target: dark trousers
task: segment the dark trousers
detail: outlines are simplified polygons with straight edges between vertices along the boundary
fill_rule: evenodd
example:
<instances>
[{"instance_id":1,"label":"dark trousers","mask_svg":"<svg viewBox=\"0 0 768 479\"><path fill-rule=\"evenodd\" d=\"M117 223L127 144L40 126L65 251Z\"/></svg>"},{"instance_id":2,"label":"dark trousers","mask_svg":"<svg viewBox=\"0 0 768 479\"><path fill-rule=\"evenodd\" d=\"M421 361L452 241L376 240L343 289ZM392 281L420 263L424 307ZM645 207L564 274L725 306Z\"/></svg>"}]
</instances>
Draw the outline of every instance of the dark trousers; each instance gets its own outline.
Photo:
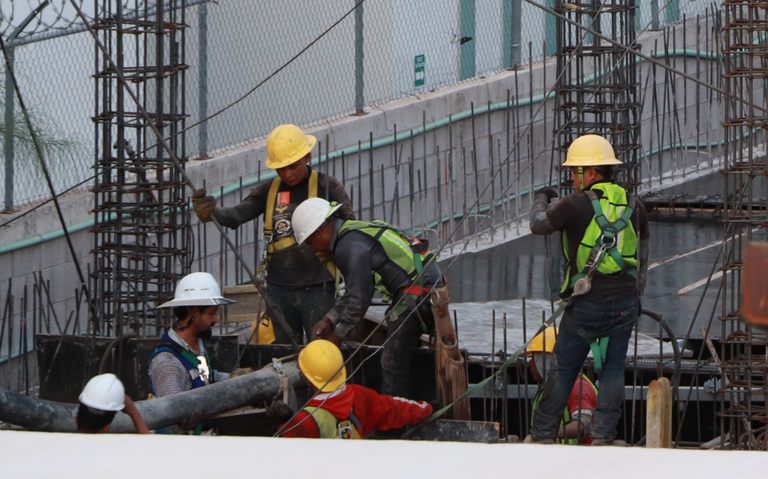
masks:
<instances>
[{"instance_id":1,"label":"dark trousers","mask_svg":"<svg viewBox=\"0 0 768 479\"><path fill-rule=\"evenodd\" d=\"M420 338L423 333L422 324L422 319L429 328L434 327L434 321L431 309L431 303L427 300L418 307L418 314L409 309L402 313L394 320L388 322L387 341L381 352L381 364L383 377L381 394L407 398L412 398L411 387L410 362L414 351L420 343ZM394 298L392 304L397 304L397 298Z\"/></svg>"},{"instance_id":2,"label":"dark trousers","mask_svg":"<svg viewBox=\"0 0 768 479\"><path fill-rule=\"evenodd\" d=\"M292 287L277 285L268 285L267 291L270 297L280 308L288 324L298 337L301 342L305 333L307 340L311 342L313 327L336 305L335 290L335 285L331 282L321 284L302 287ZM274 324L276 344L290 344L289 336L279 324Z\"/></svg>"},{"instance_id":3,"label":"dark trousers","mask_svg":"<svg viewBox=\"0 0 768 479\"><path fill-rule=\"evenodd\" d=\"M594 303L576 298L564 313L554 350L557 360L557 367L548 377L543 387L542 398L535 411L531 433L532 438L539 441L554 439L574 383L590 350L590 344L592 340L611 334L602 369L598 374L599 380L598 405L594 412L592 438L611 441L617 437L616 426L621 415L624 392L624 366L628 344L638 307L637 300L630 297L601 303ZM628 329L621 329L613 334L620 325L629 325Z\"/></svg>"}]
</instances>

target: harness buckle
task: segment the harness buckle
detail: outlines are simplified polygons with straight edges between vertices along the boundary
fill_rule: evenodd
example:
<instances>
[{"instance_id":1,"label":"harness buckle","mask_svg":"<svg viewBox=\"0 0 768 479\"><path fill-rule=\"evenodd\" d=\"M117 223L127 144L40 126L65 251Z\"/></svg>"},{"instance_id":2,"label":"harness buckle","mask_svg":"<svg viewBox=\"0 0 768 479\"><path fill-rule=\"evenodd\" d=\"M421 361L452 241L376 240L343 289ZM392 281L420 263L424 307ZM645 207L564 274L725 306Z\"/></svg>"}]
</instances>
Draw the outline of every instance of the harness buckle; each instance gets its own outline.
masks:
<instances>
[{"instance_id":1,"label":"harness buckle","mask_svg":"<svg viewBox=\"0 0 768 479\"><path fill-rule=\"evenodd\" d=\"M210 374L210 369L205 356L200 354L197 358L199 363L197 369L198 374L205 384L209 384Z\"/></svg>"}]
</instances>

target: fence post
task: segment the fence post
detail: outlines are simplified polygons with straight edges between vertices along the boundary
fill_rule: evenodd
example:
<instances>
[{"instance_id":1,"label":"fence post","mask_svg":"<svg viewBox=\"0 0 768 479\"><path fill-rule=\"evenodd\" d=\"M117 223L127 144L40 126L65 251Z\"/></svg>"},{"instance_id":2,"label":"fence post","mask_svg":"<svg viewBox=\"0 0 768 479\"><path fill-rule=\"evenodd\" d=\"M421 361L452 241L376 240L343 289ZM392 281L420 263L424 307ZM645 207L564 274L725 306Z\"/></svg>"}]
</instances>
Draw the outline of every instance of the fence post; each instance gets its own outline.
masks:
<instances>
[{"instance_id":1,"label":"fence post","mask_svg":"<svg viewBox=\"0 0 768 479\"><path fill-rule=\"evenodd\" d=\"M510 69L520 64L521 22L521 4L522 0L508 0L503 2L503 25L504 31L503 36L504 42L503 49L503 65L505 69Z\"/></svg>"},{"instance_id":2,"label":"fence post","mask_svg":"<svg viewBox=\"0 0 768 479\"><path fill-rule=\"evenodd\" d=\"M355 11L355 114L360 115L365 114L364 107L364 67L363 34L364 32L363 2L359 2ZM357 3L359 0L353 0Z\"/></svg>"},{"instance_id":3,"label":"fence post","mask_svg":"<svg viewBox=\"0 0 768 479\"><path fill-rule=\"evenodd\" d=\"M208 60L207 49L207 19L208 11L207 0L198 5L199 46L198 50L199 60L199 86L198 90L199 100L199 110L198 112L200 124L198 132L198 155L202 160L208 156L208 125L206 120L208 107L207 102Z\"/></svg>"},{"instance_id":4,"label":"fence post","mask_svg":"<svg viewBox=\"0 0 768 479\"><path fill-rule=\"evenodd\" d=\"M460 54L460 80L465 80L474 77L476 72L475 59L475 0L460 0L460 38L459 42Z\"/></svg>"},{"instance_id":5,"label":"fence post","mask_svg":"<svg viewBox=\"0 0 768 479\"><path fill-rule=\"evenodd\" d=\"M660 28L659 9L658 0L651 0L651 30L657 30Z\"/></svg>"},{"instance_id":6,"label":"fence post","mask_svg":"<svg viewBox=\"0 0 768 479\"><path fill-rule=\"evenodd\" d=\"M5 111L4 120L5 124L4 141L5 175L5 185L4 210L9 211L13 210L14 204L14 132L15 128L14 115L14 89L9 69L5 67ZM7 47L8 62L13 68L14 52L14 47Z\"/></svg>"}]
</instances>

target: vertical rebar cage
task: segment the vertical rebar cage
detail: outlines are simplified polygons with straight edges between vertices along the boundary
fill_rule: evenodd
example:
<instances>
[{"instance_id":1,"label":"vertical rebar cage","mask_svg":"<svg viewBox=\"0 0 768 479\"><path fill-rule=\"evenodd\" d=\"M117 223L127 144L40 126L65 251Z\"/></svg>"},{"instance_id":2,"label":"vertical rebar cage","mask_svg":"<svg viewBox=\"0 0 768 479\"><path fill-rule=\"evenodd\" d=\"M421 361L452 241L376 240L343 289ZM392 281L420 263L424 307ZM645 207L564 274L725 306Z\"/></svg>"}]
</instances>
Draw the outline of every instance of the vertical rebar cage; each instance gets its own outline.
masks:
<instances>
[{"instance_id":1,"label":"vertical rebar cage","mask_svg":"<svg viewBox=\"0 0 768 479\"><path fill-rule=\"evenodd\" d=\"M599 134L610 141L618 159L627 166L618 171L617 183L634 192L640 181L639 157L640 141L639 95L640 87L639 73L635 57L629 50L640 50L636 41L635 17L638 11L634 0L622 0L565 2L558 0L555 11L581 26L579 27L559 17L557 23L557 67L558 75L556 104L557 120L556 126L557 146L555 150L561 152L561 159L553 158L553 168L564 161L566 152L572 141L584 134ZM569 169L561 173L561 187L564 193L572 191ZM597 35L613 39L614 44Z\"/></svg>"},{"instance_id":2,"label":"vertical rebar cage","mask_svg":"<svg viewBox=\"0 0 768 479\"><path fill-rule=\"evenodd\" d=\"M725 206L722 213L724 229L723 242L723 276L721 308L722 359L723 391L721 398L721 445L737 449L766 449L766 411L765 396L768 392L765 379L768 363L766 349L766 336L743 323L739 318L742 296L741 277L744 249L748 241L753 240L759 226L764 226L768 220L765 207L767 166L765 148L768 119L765 112L766 58L768 51L766 10L768 6L768 0L724 2L724 72L727 107L723 124L726 130L724 181Z\"/></svg>"},{"instance_id":3,"label":"vertical rebar cage","mask_svg":"<svg viewBox=\"0 0 768 479\"><path fill-rule=\"evenodd\" d=\"M115 2L104 0L98 5L98 16L94 26L108 54L97 47L94 56L96 110L93 119L95 123L95 214L92 287L97 305L99 334L117 336L130 328L139 335L157 335L169 322L170 317L155 308L159 303L173 296L176 280L189 270L191 240L184 183L179 170L159 142L150 125L155 126L182 166L186 160L184 135L185 117L185 31L187 27L182 0L161 1L135 0ZM136 104L117 76L121 71L141 105Z\"/></svg>"}]
</instances>

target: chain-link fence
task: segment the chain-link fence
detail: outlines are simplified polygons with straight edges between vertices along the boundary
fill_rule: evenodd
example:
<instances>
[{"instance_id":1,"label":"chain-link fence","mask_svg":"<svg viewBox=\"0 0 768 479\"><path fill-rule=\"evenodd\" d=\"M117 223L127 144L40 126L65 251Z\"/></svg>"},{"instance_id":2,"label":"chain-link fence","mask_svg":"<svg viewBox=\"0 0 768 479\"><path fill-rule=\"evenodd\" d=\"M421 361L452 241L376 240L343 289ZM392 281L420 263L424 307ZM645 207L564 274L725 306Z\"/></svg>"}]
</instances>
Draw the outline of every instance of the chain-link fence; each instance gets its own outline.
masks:
<instances>
[{"instance_id":1,"label":"chain-link fence","mask_svg":"<svg viewBox=\"0 0 768 479\"><path fill-rule=\"evenodd\" d=\"M401 0L309 0L302 2L258 2L247 0L221 0L215 3L188 0L185 60L190 66L186 76L186 113L190 115L186 150L190 156L206 156L265 137L275 125L287 122L310 126L341 118L354 112L542 59L555 51L555 19L530 0L457 1L427 0L416 2ZM53 22L31 22L34 33L12 43L19 86L43 140L57 193L85 182L91 177L95 153L94 128L90 118L94 116L96 91L91 77L97 70L93 37L76 21L52 29ZM0 188L6 209L50 196L19 111L4 105L3 130L14 134L0 137L5 167L0 170ZM707 13L716 4L654 0L641 2L636 17L638 32ZM0 31L6 40L25 12L18 8L12 12L3 1ZM73 14L62 0L54 2L54 18ZM560 0L539 0L539 6L562 9ZM145 0L139 10L151 13L154 1ZM127 11L135 11L134 2L122 2ZM10 84L6 79L0 86L7 91ZM8 90L0 102L9 103Z\"/></svg>"}]
</instances>

